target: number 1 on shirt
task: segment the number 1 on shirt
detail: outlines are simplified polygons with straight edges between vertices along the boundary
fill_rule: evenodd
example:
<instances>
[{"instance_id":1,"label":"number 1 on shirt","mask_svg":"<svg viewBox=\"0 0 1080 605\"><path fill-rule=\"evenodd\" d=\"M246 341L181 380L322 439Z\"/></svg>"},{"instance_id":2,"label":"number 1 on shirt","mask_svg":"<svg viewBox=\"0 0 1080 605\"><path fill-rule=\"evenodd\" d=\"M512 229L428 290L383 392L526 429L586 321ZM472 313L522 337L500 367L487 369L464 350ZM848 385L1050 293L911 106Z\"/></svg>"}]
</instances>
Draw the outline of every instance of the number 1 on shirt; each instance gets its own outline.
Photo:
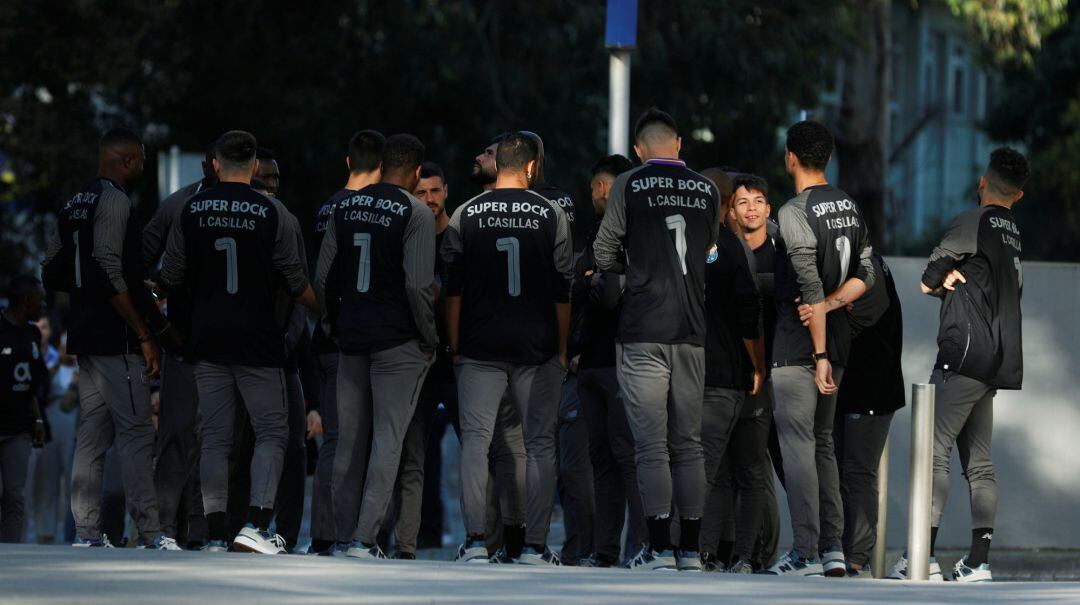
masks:
<instances>
[{"instance_id":1,"label":"number 1 on shirt","mask_svg":"<svg viewBox=\"0 0 1080 605\"><path fill-rule=\"evenodd\" d=\"M496 248L500 251L507 252L508 292L509 296L514 297L519 296L521 291L520 276L520 244L518 238L514 237L504 237L496 240Z\"/></svg>"},{"instance_id":2,"label":"number 1 on shirt","mask_svg":"<svg viewBox=\"0 0 1080 605\"><path fill-rule=\"evenodd\" d=\"M686 236L686 221L682 215L677 214L664 218L668 229L674 231L676 252L680 262L683 275L687 275L687 269L685 257L687 249Z\"/></svg>"},{"instance_id":3,"label":"number 1 on shirt","mask_svg":"<svg viewBox=\"0 0 1080 605\"><path fill-rule=\"evenodd\" d=\"M839 236L835 241L835 246L840 256L840 286L848 279L848 271L850 266L851 250L850 239L846 236Z\"/></svg>"},{"instance_id":4,"label":"number 1 on shirt","mask_svg":"<svg viewBox=\"0 0 1080 605\"><path fill-rule=\"evenodd\" d=\"M79 232L75 230L72 234L72 239L74 244L75 250L74 256L75 260L75 286L81 289L82 285L81 266L80 251Z\"/></svg>"}]
</instances>

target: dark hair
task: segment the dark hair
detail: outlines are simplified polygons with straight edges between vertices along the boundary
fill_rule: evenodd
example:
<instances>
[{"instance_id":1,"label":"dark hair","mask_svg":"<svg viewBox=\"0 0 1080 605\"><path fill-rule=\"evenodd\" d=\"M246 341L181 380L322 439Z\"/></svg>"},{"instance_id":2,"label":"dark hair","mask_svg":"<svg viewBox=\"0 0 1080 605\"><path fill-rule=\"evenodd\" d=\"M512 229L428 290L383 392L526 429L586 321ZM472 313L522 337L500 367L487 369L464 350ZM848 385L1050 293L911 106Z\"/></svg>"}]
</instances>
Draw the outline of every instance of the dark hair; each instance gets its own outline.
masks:
<instances>
[{"instance_id":1,"label":"dark hair","mask_svg":"<svg viewBox=\"0 0 1080 605\"><path fill-rule=\"evenodd\" d=\"M634 131L635 141L640 141L646 130L652 127L657 126L669 131L671 136L678 136L678 129L675 121L671 115L655 107L652 107L644 112L638 119L635 125Z\"/></svg>"},{"instance_id":2,"label":"dark hair","mask_svg":"<svg viewBox=\"0 0 1080 605\"><path fill-rule=\"evenodd\" d=\"M536 139L532 136L518 132L508 135L500 142L496 156L497 169L523 170L529 162L539 159L539 148Z\"/></svg>"},{"instance_id":3,"label":"dark hair","mask_svg":"<svg viewBox=\"0 0 1080 605\"><path fill-rule=\"evenodd\" d=\"M718 167L712 167L706 169L701 172L702 176L706 177L713 184L717 191L721 204L727 204L734 190L732 186L732 178L728 172Z\"/></svg>"},{"instance_id":4,"label":"dark hair","mask_svg":"<svg viewBox=\"0 0 1080 605\"><path fill-rule=\"evenodd\" d=\"M373 171L377 168L382 160L382 152L387 138L378 131L367 129L355 133L351 138L348 145L347 155L351 172L359 174Z\"/></svg>"},{"instance_id":5,"label":"dark hair","mask_svg":"<svg viewBox=\"0 0 1080 605\"><path fill-rule=\"evenodd\" d=\"M813 120L805 120L795 124L788 129L786 139L786 148L797 157L799 161L805 168L815 170L824 170L829 162L834 146L834 139L829 129L821 123Z\"/></svg>"},{"instance_id":6,"label":"dark hair","mask_svg":"<svg viewBox=\"0 0 1080 605\"><path fill-rule=\"evenodd\" d=\"M18 304L31 294L40 292L41 282L38 278L31 275L19 275L11 280L8 285L7 290L7 295L9 308Z\"/></svg>"},{"instance_id":7,"label":"dark hair","mask_svg":"<svg viewBox=\"0 0 1080 605\"><path fill-rule=\"evenodd\" d=\"M1015 149L1008 147L1000 147L991 153L987 174L988 180L997 192L1006 196L1013 196L1021 191L1030 176L1030 166L1025 156Z\"/></svg>"},{"instance_id":8,"label":"dark hair","mask_svg":"<svg viewBox=\"0 0 1080 605\"><path fill-rule=\"evenodd\" d=\"M382 163L384 172L400 169L411 171L419 167L424 161L425 147L417 137L409 134L394 134L386 139L382 154Z\"/></svg>"},{"instance_id":9,"label":"dark hair","mask_svg":"<svg viewBox=\"0 0 1080 605\"><path fill-rule=\"evenodd\" d=\"M426 161L421 165L420 178L422 179L438 177L445 183L446 179L443 169L436 163L431 161Z\"/></svg>"},{"instance_id":10,"label":"dark hair","mask_svg":"<svg viewBox=\"0 0 1080 605\"><path fill-rule=\"evenodd\" d=\"M494 136L489 142L487 146L490 146L494 144L500 144L512 133L504 132Z\"/></svg>"},{"instance_id":11,"label":"dark hair","mask_svg":"<svg viewBox=\"0 0 1080 605\"><path fill-rule=\"evenodd\" d=\"M622 173L632 169L634 165L629 159L620 154L614 154L603 157L593 165L591 173L594 177L600 174L607 174L616 177Z\"/></svg>"},{"instance_id":12,"label":"dark hair","mask_svg":"<svg viewBox=\"0 0 1080 605\"><path fill-rule=\"evenodd\" d=\"M246 131L234 130L225 133L219 138L215 146L215 158L227 169L241 168L250 165L255 158L257 145L254 135Z\"/></svg>"},{"instance_id":13,"label":"dark hair","mask_svg":"<svg viewBox=\"0 0 1080 605\"><path fill-rule=\"evenodd\" d=\"M768 193L768 184L765 179L757 175L745 173L736 176L732 183L733 191L737 191L741 186L749 191L756 191L767 197Z\"/></svg>"},{"instance_id":14,"label":"dark hair","mask_svg":"<svg viewBox=\"0 0 1080 605\"><path fill-rule=\"evenodd\" d=\"M276 156L275 152L271 149L263 146L258 146L256 152L256 159L261 160L276 160Z\"/></svg>"},{"instance_id":15,"label":"dark hair","mask_svg":"<svg viewBox=\"0 0 1080 605\"><path fill-rule=\"evenodd\" d=\"M251 188L258 191L262 190L263 191L267 190L267 186L265 182L257 178L253 178L250 183Z\"/></svg>"},{"instance_id":16,"label":"dark hair","mask_svg":"<svg viewBox=\"0 0 1080 605\"><path fill-rule=\"evenodd\" d=\"M99 148L109 147L120 144L129 143L139 145L144 145L140 136L132 130L124 127L116 127L105 132L102 136L99 143Z\"/></svg>"}]
</instances>

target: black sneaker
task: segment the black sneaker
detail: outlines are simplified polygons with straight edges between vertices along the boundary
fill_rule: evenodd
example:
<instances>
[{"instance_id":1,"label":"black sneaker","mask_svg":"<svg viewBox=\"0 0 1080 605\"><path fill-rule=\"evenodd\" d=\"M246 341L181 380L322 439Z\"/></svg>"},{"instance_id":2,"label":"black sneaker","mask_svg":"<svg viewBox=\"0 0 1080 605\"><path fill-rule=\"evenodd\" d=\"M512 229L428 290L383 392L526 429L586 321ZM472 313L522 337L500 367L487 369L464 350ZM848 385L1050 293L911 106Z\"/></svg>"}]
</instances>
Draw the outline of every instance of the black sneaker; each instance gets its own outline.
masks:
<instances>
[{"instance_id":1,"label":"black sneaker","mask_svg":"<svg viewBox=\"0 0 1080 605\"><path fill-rule=\"evenodd\" d=\"M726 569L722 562L713 554L708 552L703 552L701 555L702 570L706 572L725 572Z\"/></svg>"},{"instance_id":2,"label":"black sneaker","mask_svg":"<svg viewBox=\"0 0 1080 605\"><path fill-rule=\"evenodd\" d=\"M494 564L512 564L516 563L516 560L509 556L505 548L506 547L500 547L496 552L489 557L489 563Z\"/></svg>"},{"instance_id":3,"label":"black sneaker","mask_svg":"<svg viewBox=\"0 0 1080 605\"><path fill-rule=\"evenodd\" d=\"M401 551L395 551L391 558L398 560L416 560L416 555L413 553Z\"/></svg>"}]
</instances>

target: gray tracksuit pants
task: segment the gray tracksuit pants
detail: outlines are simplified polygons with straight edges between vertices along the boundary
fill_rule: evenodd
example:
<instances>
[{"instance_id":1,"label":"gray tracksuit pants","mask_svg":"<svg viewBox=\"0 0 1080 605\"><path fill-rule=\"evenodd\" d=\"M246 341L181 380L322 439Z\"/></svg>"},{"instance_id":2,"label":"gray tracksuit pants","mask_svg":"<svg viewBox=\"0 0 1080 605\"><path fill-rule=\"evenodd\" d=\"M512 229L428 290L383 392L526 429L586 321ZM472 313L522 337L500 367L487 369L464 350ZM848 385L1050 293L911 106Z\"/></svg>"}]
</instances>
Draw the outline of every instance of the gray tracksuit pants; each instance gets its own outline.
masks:
<instances>
[{"instance_id":1,"label":"gray tracksuit pants","mask_svg":"<svg viewBox=\"0 0 1080 605\"><path fill-rule=\"evenodd\" d=\"M319 401L319 412L322 420L323 438L319 451L312 498L311 515L311 537L316 540L335 541L335 533L331 499L331 486L334 462L338 439L337 393L338 353L324 353L317 356L316 365L320 388Z\"/></svg>"},{"instance_id":2,"label":"gray tracksuit pants","mask_svg":"<svg viewBox=\"0 0 1080 605\"><path fill-rule=\"evenodd\" d=\"M583 414L578 388L578 375L569 374L563 384L558 426L558 445L559 459L558 482L559 499L564 513L565 539L560 556L565 564L576 565L579 560L589 556L595 549L594 533L595 515L594 481L589 449L588 425Z\"/></svg>"},{"instance_id":3,"label":"gray tracksuit pants","mask_svg":"<svg viewBox=\"0 0 1080 605\"><path fill-rule=\"evenodd\" d=\"M642 502L639 494L634 456L634 441L626 416L624 403L621 396L615 367L578 370L578 389L582 407L589 429L590 460L593 469L595 508L595 551L609 560L620 561L620 541L627 509L629 508L629 523L630 552L637 552L647 538L647 530Z\"/></svg>"},{"instance_id":4,"label":"gray tracksuit pants","mask_svg":"<svg viewBox=\"0 0 1080 605\"><path fill-rule=\"evenodd\" d=\"M821 396L816 385L814 367L786 366L773 369L772 375L774 414L783 460L787 497L792 521L795 549L801 558L815 559L825 549L842 545L844 520L838 473L833 441L833 430L837 395ZM843 373L843 368L833 367L833 380L839 386Z\"/></svg>"},{"instance_id":5,"label":"gray tracksuit pants","mask_svg":"<svg viewBox=\"0 0 1080 605\"><path fill-rule=\"evenodd\" d=\"M994 528L997 505L997 490L995 470L991 458L993 418L993 399L996 394L996 389L976 380L953 373L946 378L940 370L932 372L931 383L935 385L935 427L934 440L932 526L939 527L948 496L951 451L955 443L959 452L961 464L970 489L971 501L972 528Z\"/></svg>"},{"instance_id":6,"label":"gray tracksuit pants","mask_svg":"<svg viewBox=\"0 0 1080 605\"><path fill-rule=\"evenodd\" d=\"M350 428L362 424L357 416L367 416L371 427L370 453L363 475L363 488L358 520L354 524L354 538L365 544L375 544L392 498L406 432L413 417L424 377L430 365L415 339L393 348L362 356L342 354L339 366L338 400L339 404L339 443L344 451L368 449L368 443L359 443L359 449L351 442L357 434ZM336 463L333 483L335 494L346 491L342 487L351 480L346 470L359 471L356 466Z\"/></svg>"},{"instance_id":7,"label":"gray tracksuit pants","mask_svg":"<svg viewBox=\"0 0 1080 605\"><path fill-rule=\"evenodd\" d=\"M200 464L205 514L226 511L229 485L229 456L233 443L237 401L239 396L248 412L255 435L255 443L250 472L250 507L272 508L281 474L289 430L285 377L282 368L230 365L203 361L196 364L195 372L202 420L202 447Z\"/></svg>"},{"instance_id":8,"label":"gray tracksuit pants","mask_svg":"<svg viewBox=\"0 0 1080 605\"><path fill-rule=\"evenodd\" d=\"M844 551L848 561L864 566L869 562L876 540L878 513L877 471L893 415L845 414L838 417L834 432L845 524L843 539Z\"/></svg>"},{"instance_id":9,"label":"gray tracksuit pants","mask_svg":"<svg viewBox=\"0 0 1080 605\"><path fill-rule=\"evenodd\" d=\"M461 357L455 369L458 386L462 438L461 471L464 513L467 534L483 534L485 530L485 512L487 508L488 470L488 455L494 434L501 401L508 388L523 430L526 455L526 544L546 544L556 487L556 433L561 386L566 371L556 357L538 366L485 361Z\"/></svg>"},{"instance_id":10,"label":"gray tracksuit pants","mask_svg":"<svg viewBox=\"0 0 1080 605\"><path fill-rule=\"evenodd\" d=\"M30 435L22 433L15 435L0 435L0 542L9 543L21 542L25 523L25 492L32 441Z\"/></svg>"},{"instance_id":11,"label":"gray tracksuit pants","mask_svg":"<svg viewBox=\"0 0 1080 605\"><path fill-rule=\"evenodd\" d=\"M114 442L120 456L124 490L139 532L139 543L150 545L159 536L159 515L153 477L154 432L151 419L149 384L144 374L145 362L140 355L79 356L81 414L72 472L72 509L78 537L92 539L98 538L105 453Z\"/></svg>"},{"instance_id":12,"label":"gray tracksuit pants","mask_svg":"<svg viewBox=\"0 0 1080 605\"><path fill-rule=\"evenodd\" d=\"M701 551L717 554L716 550L725 528L730 522L733 511L733 500L730 488L730 477L725 477L722 471L722 463L730 457L729 446L745 397L744 392L738 389L705 387L703 399L701 439L705 462L706 492L705 514L702 520L700 543Z\"/></svg>"},{"instance_id":13,"label":"gray tracksuit pants","mask_svg":"<svg viewBox=\"0 0 1080 605\"><path fill-rule=\"evenodd\" d=\"M206 541L206 531L200 482L198 473L200 456L198 398L193 365L184 362L174 354L164 353L162 367L156 455L155 483L162 533L177 539L179 510L186 509L191 522L199 525L189 529L189 541ZM181 506L185 493L190 495L188 506Z\"/></svg>"},{"instance_id":14,"label":"gray tracksuit pants","mask_svg":"<svg viewBox=\"0 0 1080 605\"><path fill-rule=\"evenodd\" d=\"M704 371L704 348L689 344L617 343L618 377L628 422L634 437L638 484L646 517L668 515L675 506L683 518L701 518L704 511L706 482L701 436Z\"/></svg>"}]
</instances>

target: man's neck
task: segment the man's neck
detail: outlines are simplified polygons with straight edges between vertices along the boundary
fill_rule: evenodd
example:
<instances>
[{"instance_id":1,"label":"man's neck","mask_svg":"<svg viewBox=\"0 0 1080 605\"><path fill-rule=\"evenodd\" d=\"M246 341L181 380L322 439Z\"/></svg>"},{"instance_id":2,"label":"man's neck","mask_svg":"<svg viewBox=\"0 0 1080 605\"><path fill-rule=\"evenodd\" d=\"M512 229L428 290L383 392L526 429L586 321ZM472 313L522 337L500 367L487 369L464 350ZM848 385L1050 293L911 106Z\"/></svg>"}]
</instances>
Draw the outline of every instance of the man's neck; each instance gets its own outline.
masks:
<instances>
[{"instance_id":1,"label":"man's neck","mask_svg":"<svg viewBox=\"0 0 1080 605\"><path fill-rule=\"evenodd\" d=\"M21 326L27 323L28 321L24 313L16 307L12 309L7 309L2 312L5 318L11 323L16 326Z\"/></svg>"},{"instance_id":2,"label":"man's neck","mask_svg":"<svg viewBox=\"0 0 1080 605\"><path fill-rule=\"evenodd\" d=\"M764 244L767 238L767 228L763 224L760 228L754 231L749 231L743 230L743 237L749 247L753 250L755 250Z\"/></svg>"},{"instance_id":3,"label":"man's neck","mask_svg":"<svg viewBox=\"0 0 1080 605\"><path fill-rule=\"evenodd\" d=\"M101 169L97 177L105 179L120 187L126 192L128 189L128 183L125 182L123 176L115 173L111 170Z\"/></svg>"},{"instance_id":4,"label":"man's neck","mask_svg":"<svg viewBox=\"0 0 1080 605\"><path fill-rule=\"evenodd\" d=\"M1015 202L1014 201L998 199L987 196L980 200L980 207L992 206L999 206L1010 210Z\"/></svg>"},{"instance_id":5,"label":"man's neck","mask_svg":"<svg viewBox=\"0 0 1080 605\"><path fill-rule=\"evenodd\" d=\"M231 175L222 173L219 178L219 182L224 183L235 183L249 185L251 184L251 177L243 175Z\"/></svg>"},{"instance_id":6,"label":"man's neck","mask_svg":"<svg viewBox=\"0 0 1080 605\"><path fill-rule=\"evenodd\" d=\"M494 189L528 189L528 180L523 172L500 172L494 184Z\"/></svg>"},{"instance_id":7,"label":"man's neck","mask_svg":"<svg viewBox=\"0 0 1080 605\"><path fill-rule=\"evenodd\" d=\"M806 189L812 186L828 184L823 171L798 171L793 177L796 195L800 194Z\"/></svg>"},{"instance_id":8,"label":"man's neck","mask_svg":"<svg viewBox=\"0 0 1080 605\"><path fill-rule=\"evenodd\" d=\"M371 171L372 172L356 173L350 173L346 184L344 188L349 190L358 191L370 185L378 182L379 180L377 172Z\"/></svg>"},{"instance_id":9,"label":"man's neck","mask_svg":"<svg viewBox=\"0 0 1080 605\"><path fill-rule=\"evenodd\" d=\"M436 234L441 234L448 226L450 219L445 209L436 217Z\"/></svg>"}]
</instances>

